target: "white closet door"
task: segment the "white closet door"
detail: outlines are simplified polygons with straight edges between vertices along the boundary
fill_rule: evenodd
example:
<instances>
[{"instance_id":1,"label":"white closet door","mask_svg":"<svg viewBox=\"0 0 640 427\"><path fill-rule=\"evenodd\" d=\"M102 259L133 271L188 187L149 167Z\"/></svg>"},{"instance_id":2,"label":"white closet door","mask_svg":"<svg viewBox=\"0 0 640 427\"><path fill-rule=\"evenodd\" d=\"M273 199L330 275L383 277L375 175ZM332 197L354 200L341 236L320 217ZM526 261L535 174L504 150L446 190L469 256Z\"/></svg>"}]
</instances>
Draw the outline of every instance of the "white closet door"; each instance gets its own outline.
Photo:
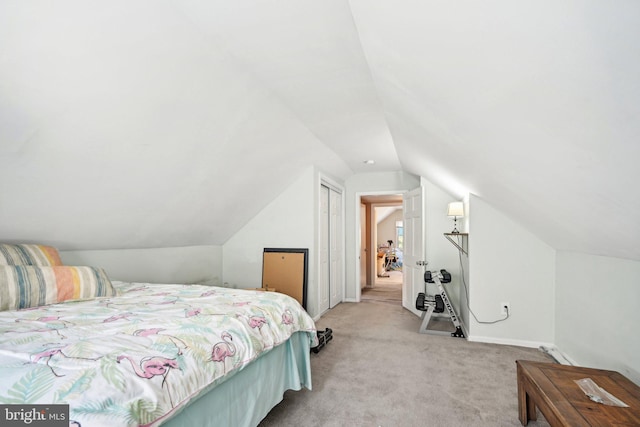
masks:
<instances>
[{"instance_id":1,"label":"white closet door","mask_svg":"<svg viewBox=\"0 0 640 427\"><path fill-rule=\"evenodd\" d=\"M329 251L330 247L329 242L329 235L330 231L329 224L330 219L329 212L329 188L321 185L320 202L320 277L318 288L318 312L321 314L330 308L329 302L330 288L330 274Z\"/></svg>"},{"instance_id":2,"label":"white closet door","mask_svg":"<svg viewBox=\"0 0 640 427\"><path fill-rule=\"evenodd\" d=\"M344 275L342 266L343 256L343 229L342 206L342 194L330 189L329 208L329 228L330 232L329 237L330 248L329 252L330 266L330 308L331 308L343 301L343 290L344 286L343 279Z\"/></svg>"}]
</instances>

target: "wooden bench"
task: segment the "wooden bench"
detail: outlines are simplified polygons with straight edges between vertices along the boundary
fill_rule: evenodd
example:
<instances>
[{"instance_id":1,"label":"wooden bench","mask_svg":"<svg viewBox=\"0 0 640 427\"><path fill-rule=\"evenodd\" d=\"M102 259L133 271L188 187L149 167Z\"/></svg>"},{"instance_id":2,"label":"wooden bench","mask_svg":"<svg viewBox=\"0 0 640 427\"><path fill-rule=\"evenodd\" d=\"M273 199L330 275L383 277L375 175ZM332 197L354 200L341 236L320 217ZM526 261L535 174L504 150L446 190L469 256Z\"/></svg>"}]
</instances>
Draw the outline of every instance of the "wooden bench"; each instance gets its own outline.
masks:
<instances>
[{"instance_id":1,"label":"wooden bench","mask_svg":"<svg viewBox=\"0 0 640 427\"><path fill-rule=\"evenodd\" d=\"M536 407L540 410L551 426L569 426L573 427L586 426L640 426L640 388L618 372L557 364L517 360L517 369L518 399L519 418L523 426L527 425L529 420L537 420ZM597 385L629 406L629 408L610 406L594 402L588 398L574 381L590 377Z\"/></svg>"}]
</instances>

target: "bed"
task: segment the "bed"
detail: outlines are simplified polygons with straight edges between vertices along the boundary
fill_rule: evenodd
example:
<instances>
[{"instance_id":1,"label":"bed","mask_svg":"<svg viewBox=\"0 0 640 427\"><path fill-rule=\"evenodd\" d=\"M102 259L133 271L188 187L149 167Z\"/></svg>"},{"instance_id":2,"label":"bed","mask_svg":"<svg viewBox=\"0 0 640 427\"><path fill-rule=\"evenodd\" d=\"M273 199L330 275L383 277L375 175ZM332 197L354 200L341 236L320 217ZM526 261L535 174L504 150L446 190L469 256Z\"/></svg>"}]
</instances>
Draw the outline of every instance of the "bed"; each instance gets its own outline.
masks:
<instances>
[{"instance_id":1,"label":"bed","mask_svg":"<svg viewBox=\"0 0 640 427\"><path fill-rule=\"evenodd\" d=\"M52 248L21 245L37 255L28 254L27 261L10 252L16 247L0 244L0 404L69 404L69 420L83 427L104 426L256 425L281 400L285 390L311 388L309 349L318 343L314 322L294 298L278 293L194 285L111 282L102 269L92 267L62 266Z\"/></svg>"}]
</instances>

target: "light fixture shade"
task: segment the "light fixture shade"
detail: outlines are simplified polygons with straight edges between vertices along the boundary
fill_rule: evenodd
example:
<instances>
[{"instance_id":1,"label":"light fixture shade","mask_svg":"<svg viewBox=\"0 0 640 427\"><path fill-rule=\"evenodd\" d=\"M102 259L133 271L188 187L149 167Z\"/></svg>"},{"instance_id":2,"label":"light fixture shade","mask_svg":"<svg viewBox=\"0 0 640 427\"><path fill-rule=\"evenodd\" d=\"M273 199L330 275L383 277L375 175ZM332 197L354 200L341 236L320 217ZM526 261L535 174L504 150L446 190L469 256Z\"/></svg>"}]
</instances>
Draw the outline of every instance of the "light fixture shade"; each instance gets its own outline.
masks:
<instances>
[{"instance_id":1,"label":"light fixture shade","mask_svg":"<svg viewBox=\"0 0 640 427\"><path fill-rule=\"evenodd\" d=\"M448 206L447 215L451 217L463 217L464 215L464 206L463 202L452 202L448 204Z\"/></svg>"}]
</instances>

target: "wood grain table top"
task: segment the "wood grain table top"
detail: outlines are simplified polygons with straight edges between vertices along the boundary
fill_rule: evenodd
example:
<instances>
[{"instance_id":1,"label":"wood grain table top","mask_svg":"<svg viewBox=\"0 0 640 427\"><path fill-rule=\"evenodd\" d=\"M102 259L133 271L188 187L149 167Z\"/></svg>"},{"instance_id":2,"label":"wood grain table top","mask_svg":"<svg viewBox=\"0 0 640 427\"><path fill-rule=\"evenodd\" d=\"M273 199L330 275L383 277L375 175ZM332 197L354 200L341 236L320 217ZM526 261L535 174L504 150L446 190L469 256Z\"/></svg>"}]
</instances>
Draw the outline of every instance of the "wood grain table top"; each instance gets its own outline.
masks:
<instances>
[{"instance_id":1,"label":"wood grain table top","mask_svg":"<svg viewBox=\"0 0 640 427\"><path fill-rule=\"evenodd\" d=\"M561 420L558 425L615 426L640 426L640 387L619 373L614 371L563 365L559 364L518 360L518 382L522 380L526 391L551 424L550 418ZM575 381L590 377L597 385L629 406L626 408L606 405L592 401L582 390ZM544 410L554 412L548 415Z\"/></svg>"}]
</instances>

